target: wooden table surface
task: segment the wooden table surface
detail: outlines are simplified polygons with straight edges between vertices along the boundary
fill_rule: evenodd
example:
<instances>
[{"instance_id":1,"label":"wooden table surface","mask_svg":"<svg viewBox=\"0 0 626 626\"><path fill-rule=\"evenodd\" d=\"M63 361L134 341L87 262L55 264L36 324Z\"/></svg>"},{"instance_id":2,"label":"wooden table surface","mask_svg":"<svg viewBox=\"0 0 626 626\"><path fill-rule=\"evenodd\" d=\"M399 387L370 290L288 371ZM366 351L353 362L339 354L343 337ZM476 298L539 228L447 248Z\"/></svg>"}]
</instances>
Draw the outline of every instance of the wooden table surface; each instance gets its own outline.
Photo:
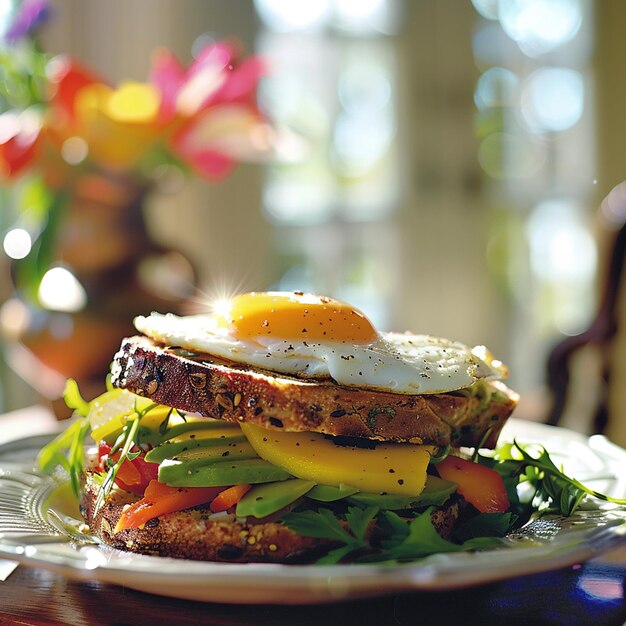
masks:
<instances>
[{"instance_id":1,"label":"wooden table surface","mask_svg":"<svg viewBox=\"0 0 626 626\"><path fill-rule=\"evenodd\" d=\"M412 593L332 604L299 606L213 604L180 600L145 593L118 586L95 582L73 581L51 571L20 566L0 585L0 624L67 624L78 626L141 624L176 626L186 624L204 624L224 626L256 625L261 626L280 624L321 626L361 624L400 626L416 624L496 624L500 626L552 624L565 625L623 626L626 622L626 546L586 563L551 572L522 577L456 591ZM1 417L3 433L11 432L11 438L17 438L20 428L26 428L29 434L53 429L55 425L46 411L29 409L27 421L23 412Z\"/></svg>"}]
</instances>

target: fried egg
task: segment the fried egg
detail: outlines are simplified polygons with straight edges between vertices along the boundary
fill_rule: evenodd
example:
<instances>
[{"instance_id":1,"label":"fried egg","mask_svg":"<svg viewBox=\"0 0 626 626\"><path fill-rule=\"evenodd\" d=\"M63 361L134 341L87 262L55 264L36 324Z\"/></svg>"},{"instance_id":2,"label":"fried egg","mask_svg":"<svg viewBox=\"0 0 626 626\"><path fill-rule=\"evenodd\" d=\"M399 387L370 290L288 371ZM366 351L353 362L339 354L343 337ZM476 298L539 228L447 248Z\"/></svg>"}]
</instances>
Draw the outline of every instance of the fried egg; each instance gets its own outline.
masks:
<instances>
[{"instance_id":1,"label":"fried egg","mask_svg":"<svg viewBox=\"0 0 626 626\"><path fill-rule=\"evenodd\" d=\"M331 379L342 385L407 394L441 393L464 388L483 378L497 379L506 377L506 369L481 346L470 348L462 343L432 336L407 333L378 332L364 314L349 304L330 298L298 292L253 292L236 296L211 313L186 316L156 313L135 318L135 326L141 332L158 342L198 352L203 352L239 363L294 376L317 379Z\"/></svg>"}]
</instances>

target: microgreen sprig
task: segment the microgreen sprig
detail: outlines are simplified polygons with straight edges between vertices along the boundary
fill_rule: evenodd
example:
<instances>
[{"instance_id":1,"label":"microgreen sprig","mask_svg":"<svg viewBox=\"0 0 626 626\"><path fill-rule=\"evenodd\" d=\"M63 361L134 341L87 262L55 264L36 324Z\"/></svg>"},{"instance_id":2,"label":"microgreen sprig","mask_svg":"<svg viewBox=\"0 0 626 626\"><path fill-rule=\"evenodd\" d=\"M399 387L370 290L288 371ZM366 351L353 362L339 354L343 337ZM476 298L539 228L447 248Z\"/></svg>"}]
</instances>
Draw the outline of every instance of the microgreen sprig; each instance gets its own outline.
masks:
<instances>
[{"instance_id":1,"label":"microgreen sprig","mask_svg":"<svg viewBox=\"0 0 626 626\"><path fill-rule=\"evenodd\" d=\"M98 512L112 489L119 470L125 460L132 461L140 455L141 451L139 450L133 452L132 449L137 443L137 434L140 423L144 416L159 405L154 403L140 410L135 402L134 411L131 415L127 417L121 433L111 449L111 454L120 450L120 454L117 460L110 465L99 491L94 508L94 516Z\"/></svg>"}]
</instances>

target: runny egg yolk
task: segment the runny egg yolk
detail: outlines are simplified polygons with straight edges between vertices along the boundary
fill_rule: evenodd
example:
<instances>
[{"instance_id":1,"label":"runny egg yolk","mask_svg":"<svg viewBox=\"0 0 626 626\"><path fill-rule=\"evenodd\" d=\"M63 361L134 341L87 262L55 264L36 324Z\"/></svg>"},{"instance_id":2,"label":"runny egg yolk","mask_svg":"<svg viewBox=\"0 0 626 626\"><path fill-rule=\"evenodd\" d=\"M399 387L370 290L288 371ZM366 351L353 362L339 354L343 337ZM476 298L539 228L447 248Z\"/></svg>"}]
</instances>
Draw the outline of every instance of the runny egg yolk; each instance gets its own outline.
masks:
<instances>
[{"instance_id":1,"label":"runny egg yolk","mask_svg":"<svg viewBox=\"0 0 626 626\"><path fill-rule=\"evenodd\" d=\"M353 307L343 302L326 297L298 292L253 292L239 295L230 300L228 312L221 313L219 322L222 327L228 327L234 336L240 339L259 337L282 339L341 342L346 343L371 343L377 339L378 334L373 325L365 315Z\"/></svg>"}]
</instances>

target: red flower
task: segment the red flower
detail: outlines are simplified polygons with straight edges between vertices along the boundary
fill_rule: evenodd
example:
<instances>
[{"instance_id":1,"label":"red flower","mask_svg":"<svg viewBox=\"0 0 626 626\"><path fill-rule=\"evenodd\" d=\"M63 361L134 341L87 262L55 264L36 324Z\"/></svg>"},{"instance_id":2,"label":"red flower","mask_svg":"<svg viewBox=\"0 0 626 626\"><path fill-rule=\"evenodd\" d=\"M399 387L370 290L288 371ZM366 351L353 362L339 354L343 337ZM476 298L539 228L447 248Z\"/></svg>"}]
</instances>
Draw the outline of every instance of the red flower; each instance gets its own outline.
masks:
<instances>
[{"instance_id":1,"label":"red flower","mask_svg":"<svg viewBox=\"0 0 626 626\"><path fill-rule=\"evenodd\" d=\"M57 56L47 65L47 74L49 78L50 93L48 94L50 106L55 114L54 124L73 124L76 117L76 104L77 96L81 90L90 85L97 83L106 83L95 74L72 59L66 56Z\"/></svg>"}]
</instances>

